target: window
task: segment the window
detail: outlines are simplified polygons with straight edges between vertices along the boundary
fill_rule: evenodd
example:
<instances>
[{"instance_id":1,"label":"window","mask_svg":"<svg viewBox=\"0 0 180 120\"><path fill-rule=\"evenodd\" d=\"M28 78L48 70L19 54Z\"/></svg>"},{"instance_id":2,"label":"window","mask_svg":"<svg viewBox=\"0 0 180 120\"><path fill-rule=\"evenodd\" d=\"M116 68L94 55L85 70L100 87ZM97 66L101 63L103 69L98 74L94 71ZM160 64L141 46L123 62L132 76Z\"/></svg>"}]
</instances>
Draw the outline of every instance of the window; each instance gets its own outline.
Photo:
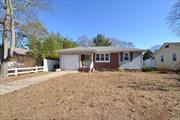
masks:
<instances>
[{"instance_id":1,"label":"window","mask_svg":"<svg viewBox=\"0 0 180 120\"><path fill-rule=\"evenodd\" d=\"M173 53L173 61L176 61L176 55L177 54Z\"/></svg>"},{"instance_id":2,"label":"window","mask_svg":"<svg viewBox=\"0 0 180 120\"><path fill-rule=\"evenodd\" d=\"M124 61L129 61L129 53L124 53Z\"/></svg>"},{"instance_id":3,"label":"window","mask_svg":"<svg viewBox=\"0 0 180 120\"><path fill-rule=\"evenodd\" d=\"M166 45L165 48L169 48L169 45Z\"/></svg>"},{"instance_id":4,"label":"window","mask_svg":"<svg viewBox=\"0 0 180 120\"><path fill-rule=\"evenodd\" d=\"M96 54L96 61L100 61L100 54Z\"/></svg>"},{"instance_id":5,"label":"window","mask_svg":"<svg viewBox=\"0 0 180 120\"><path fill-rule=\"evenodd\" d=\"M110 54L104 53L100 53L102 54L96 54L96 62L110 62Z\"/></svg>"},{"instance_id":6,"label":"window","mask_svg":"<svg viewBox=\"0 0 180 120\"><path fill-rule=\"evenodd\" d=\"M164 62L164 56L161 56L161 62Z\"/></svg>"},{"instance_id":7,"label":"window","mask_svg":"<svg viewBox=\"0 0 180 120\"><path fill-rule=\"evenodd\" d=\"M104 54L101 54L101 61L104 61Z\"/></svg>"},{"instance_id":8,"label":"window","mask_svg":"<svg viewBox=\"0 0 180 120\"><path fill-rule=\"evenodd\" d=\"M109 61L109 54L105 54L105 60L108 61Z\"/></svg>"}]
</instances>

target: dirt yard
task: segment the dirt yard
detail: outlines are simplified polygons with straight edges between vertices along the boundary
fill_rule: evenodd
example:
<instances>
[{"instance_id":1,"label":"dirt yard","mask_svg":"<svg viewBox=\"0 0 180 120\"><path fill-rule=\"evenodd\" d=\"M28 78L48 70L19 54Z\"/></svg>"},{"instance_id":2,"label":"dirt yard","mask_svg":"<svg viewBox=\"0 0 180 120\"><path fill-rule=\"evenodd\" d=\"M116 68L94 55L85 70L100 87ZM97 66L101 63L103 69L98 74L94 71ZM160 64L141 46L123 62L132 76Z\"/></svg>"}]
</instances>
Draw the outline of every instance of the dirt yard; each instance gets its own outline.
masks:
<instances>
[{"instance_id":1,"label":"dirt yard","mask_svg":"<svg viewBox=\"0 0 180 120\"><path fill-rule=\"evenodd\" d=\"M85 120L89 119L94 120L149 120L180 120L180 75L176 74L162 74L154 73L132 72L94 72L92 73L83 73L71 74L60 77L34 85L28 88L17 91L6 95L0 96L0 118L3 120L12 119L16 120L20 119L24 120L28 119L49 120Z\"/></svg>"},{"instance_id":2,"label":"dirt yard","mask_svg":"<svg viewBox=\"0 0 180 120\"><path fill-rule=\"evenodd\" d=\"M16 76L10 76L7 78L6 78L1 79L0 77L0 84L2 84L15 81L25 79L34 77L43 75L48 74L50 73L46 72L40 72L38 73L33 73L27 74L23 74Z\"/></svg>"}]
</instances>

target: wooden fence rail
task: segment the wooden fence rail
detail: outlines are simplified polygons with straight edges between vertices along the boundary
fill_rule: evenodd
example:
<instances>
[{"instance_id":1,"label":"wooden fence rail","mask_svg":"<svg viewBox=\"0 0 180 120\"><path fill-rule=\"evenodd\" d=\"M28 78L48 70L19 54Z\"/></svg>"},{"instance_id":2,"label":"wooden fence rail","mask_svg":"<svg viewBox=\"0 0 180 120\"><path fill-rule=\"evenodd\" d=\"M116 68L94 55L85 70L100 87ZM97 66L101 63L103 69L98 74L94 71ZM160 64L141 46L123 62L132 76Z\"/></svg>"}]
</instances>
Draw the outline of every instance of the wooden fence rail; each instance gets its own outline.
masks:
<instances>
[{"instance_id":1,"label":"wooden fence rail","mask_svg":"<svg viewBox=\"0 0 180 120\"><path fill-rule=\"evenodd\" d=\"M8 76L16 75L14 76L16 76L20 74L32 73L36 73L44 71L43 70L43 66L35 66L37 67L33 67L21 68L12 68L8 69Z\"/></svg>"}]
</instances>

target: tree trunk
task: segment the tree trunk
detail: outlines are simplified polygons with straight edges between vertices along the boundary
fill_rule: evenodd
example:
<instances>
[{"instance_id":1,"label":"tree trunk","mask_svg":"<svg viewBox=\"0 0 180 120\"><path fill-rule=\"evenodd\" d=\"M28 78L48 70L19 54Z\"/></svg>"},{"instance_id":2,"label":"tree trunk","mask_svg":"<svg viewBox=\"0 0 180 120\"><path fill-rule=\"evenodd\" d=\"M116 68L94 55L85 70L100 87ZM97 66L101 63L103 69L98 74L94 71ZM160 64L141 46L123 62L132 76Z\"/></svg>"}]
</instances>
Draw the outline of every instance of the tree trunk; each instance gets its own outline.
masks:
<instances>
[{"instance_id":1,"label":"tree trunk","mask_svg":"<svg viewBox=\"0 0 180 120\"><path fill-rule=\"evenodd\" d=\"M6 7L5 12L4 22L3 27L2 44L2 50L1 63L2 63L0 67L1 67L0 70L0 74L2 78L3 76L3 78L8 76L7 72L8 73L7 69L8 71L7 66L7 62L6 62L8 55L8 34L9 20L9 12L10 14L9 8L7 4L7 1L5 0L4 3Z\"/></svg>"},{"instance_id":2,"label":"tree trunk","mask_svg":"<svg viewBox=\"0 0 180 120\"><path fill-rule=\"evenodd\" d=\"M2 57L2 62L7 59L8 55L8 30L7 32L8 28L8 21L7 16L5 16L4 21L3 35L2 38L2 52L3 50Z\"/></svg>"},{"instance_id":3,"label":"tree trunk","mask_svg":"<svg viewBox=\"0 0 180 120\"><path fill-rule=\"evenodd\" d=\"M0 78L4 78L8 77L8 71L7 73L8 69L7 62L4 61L1 65L0 68L1 68L0 71Z\"/></svg>"},{"instance_id":4,"label":"tree trunk","mask_svg":"<svg viewBox=\"0 0 180 120\"><path fill-rule=\"evenodd\" d=\"M10 53L10 57L13 57L14 50L15 44L15 32L14 19L14 10L12 5L11 0L8 0L10 12L10 20L11 18L10 22L11 20L10 25L11 39Z\"/></svg>"},{"instance_id":5,"label":"tree trunk","mask_svg":"<svg viewBox=\"0 0 180 120\"><path fill-rule=\"evenodd\" d=\"M4 27L3 33L2 48L1 64L0 67L0 78L4 78L9 76L8 75L7 62L5 60L7 59L8 55L8 45L7 32Z\"/></svg>"}]
</instances>

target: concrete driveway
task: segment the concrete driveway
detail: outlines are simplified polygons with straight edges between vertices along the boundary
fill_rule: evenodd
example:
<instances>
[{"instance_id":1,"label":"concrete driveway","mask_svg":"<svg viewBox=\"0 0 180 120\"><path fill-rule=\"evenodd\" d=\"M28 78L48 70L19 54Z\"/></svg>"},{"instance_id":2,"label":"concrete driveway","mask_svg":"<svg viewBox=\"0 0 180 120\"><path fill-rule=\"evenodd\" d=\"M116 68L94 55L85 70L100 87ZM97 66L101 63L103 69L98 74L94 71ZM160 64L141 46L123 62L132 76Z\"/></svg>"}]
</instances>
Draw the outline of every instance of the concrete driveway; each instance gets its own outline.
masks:
<instances>
[{"instance_id":1,"label":"concrete driveway","mask_svg":"<svg viewBox=\"0 0 180 120\"><path fill-rule=\"evenodd\" d=\"M10 82L0 85L0 95L2 95L13 92L14 91L19 90L23 88L29 87L31 85L36 84L42 81L46 81L56 77L72 73L76 73L79 71L63 71L59 72L53 72L49 74L44 75L37 77L37 76L35 77L24 79L11 82Z\"/></svg>"}]
</instances>

